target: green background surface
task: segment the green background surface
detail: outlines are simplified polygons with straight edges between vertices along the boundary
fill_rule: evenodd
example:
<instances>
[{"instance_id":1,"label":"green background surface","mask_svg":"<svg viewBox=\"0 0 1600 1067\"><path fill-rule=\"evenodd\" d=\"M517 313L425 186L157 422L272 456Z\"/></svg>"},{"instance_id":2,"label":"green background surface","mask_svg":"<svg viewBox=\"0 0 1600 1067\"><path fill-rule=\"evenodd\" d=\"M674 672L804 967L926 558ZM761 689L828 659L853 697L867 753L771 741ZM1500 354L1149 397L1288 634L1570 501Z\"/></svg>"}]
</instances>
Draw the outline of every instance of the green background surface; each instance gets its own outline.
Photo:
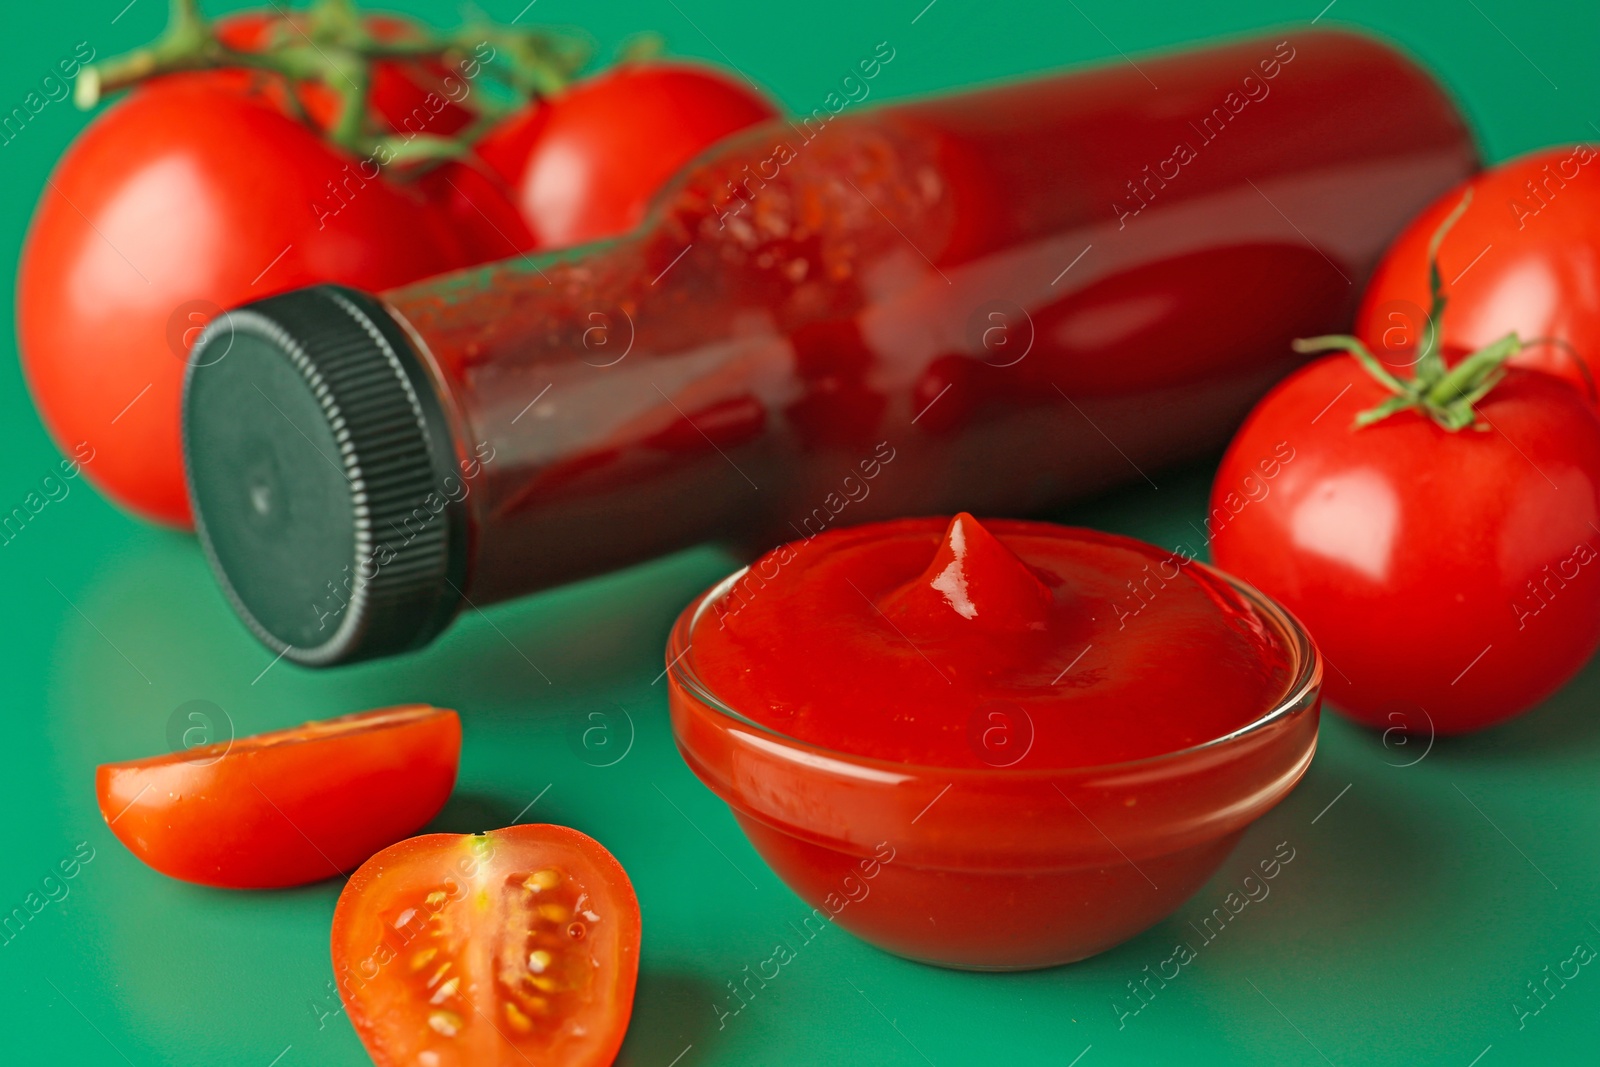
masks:
<instances>
[{"instance_id":1,"label":"green background surface","mask_svg":"<svg viewBox=\"0 0 1600 1067\"><path fill-rule=\"evenodd\" d=\"M213 891L172 882L141 866L109 833L93 803L94 765L165 750L174 709L193 699L215 702L242 734L387 703L422 700L461 709L466 729L459 788L434 828L465 831L504 824L537 798L525 819L569 823L605 841L632 873L644 909L645 939L637 1008L621 1062L637 1065L762 1064L1429 1064L1592 1063L1600 1059L1600 969L1587 967L1521 1028L1512 1003L1583 940L1600 947L1600 715L1600 668L1592 667L1541 710L1484 737L1405 748L1327 715L1318 757L1298 791L1251 830L1215 879L1168 920L1118 949L1072 967L1018 975L956 974L897 960L833 928L806 948L756 1000L719 1030L714 1003L809 910L762 865L721 804L684 768L671 743L660 675L664 635L681 605L735 562L708 548L466 618L422 655L320 674L277 663L231 618L192 539L131 521L79 483L0 551L6 726L0 756L0 913L18 906L83 841L95 857L0 953L0 1061L21 1064L341 1065L367 1062L331 991L327 931L339 884L257 895ZM1304 29L1326 1L979 3L974 0L823 0L779 6L711 0L539 1L524 18L584 26L606 50L641 28L662 31L675 51L734 63L807 112L880 40L898 51L874 89L884 99L1273 25ZM1593 4L1473 0L1337 0L1322 21L1367 26L1396 38L1440 73L1475 122L1491 159L1595 132L1600 17ZM8 111L81 40L107 56L153 37L165 20L162 0L9 3L5 7L0 103ZM0 260L12 264L51 163L86 119L66 103L53 104L0 153ZM1282 840L1296 855L1270 889L1121 1029L1112 1005ZM1062 517L1176 545L1202 513L1208 465L1073 508ZM0 506L19 502L57 462L9 351L0 358ZM571 744L574 716L623 708L637 735L625 759L602 769L579 760ZM453 16L455 4L443 0L393 5L436 20ZM508 21L526 0L479 0L492 15ZM13 345L10 301L3 302L3 344Z\"/></svg>"}]
</instances>

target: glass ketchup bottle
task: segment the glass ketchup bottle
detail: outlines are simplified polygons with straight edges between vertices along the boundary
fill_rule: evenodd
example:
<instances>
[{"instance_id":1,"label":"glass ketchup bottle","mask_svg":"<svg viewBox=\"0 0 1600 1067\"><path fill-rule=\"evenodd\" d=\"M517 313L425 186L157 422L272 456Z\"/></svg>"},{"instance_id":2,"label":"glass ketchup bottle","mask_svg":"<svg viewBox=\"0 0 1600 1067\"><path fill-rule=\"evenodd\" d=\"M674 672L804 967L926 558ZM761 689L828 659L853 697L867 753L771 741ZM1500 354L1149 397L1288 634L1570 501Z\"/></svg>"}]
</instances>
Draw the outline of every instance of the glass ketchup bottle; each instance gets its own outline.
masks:
<instances>
[{"instance_id":1,"label":"glass ketchup bottle","mask_svg":"<svg viewBox=\"0 0 1600 1067\"><path fill-rule=\"evenodd\" d=\"M297 663L326 666L425 645L467 604L483 605L715 538L763 547L840 525L915 513L1025 514L1219 448L1253 402L1294 364L1290 339L1344 328L1385 243L1423 206L1476 169L1477 154L1464 120L1431 77L1383 44L1348 33L1313 30L932 98L769 123L718 145L673 181L639 231L615 241L453 273L375 296L325 285L269 298L218 317L195 348L185 389L183 440L201 541L229 599L261 640Z\"/></svg>"}]
</instances>

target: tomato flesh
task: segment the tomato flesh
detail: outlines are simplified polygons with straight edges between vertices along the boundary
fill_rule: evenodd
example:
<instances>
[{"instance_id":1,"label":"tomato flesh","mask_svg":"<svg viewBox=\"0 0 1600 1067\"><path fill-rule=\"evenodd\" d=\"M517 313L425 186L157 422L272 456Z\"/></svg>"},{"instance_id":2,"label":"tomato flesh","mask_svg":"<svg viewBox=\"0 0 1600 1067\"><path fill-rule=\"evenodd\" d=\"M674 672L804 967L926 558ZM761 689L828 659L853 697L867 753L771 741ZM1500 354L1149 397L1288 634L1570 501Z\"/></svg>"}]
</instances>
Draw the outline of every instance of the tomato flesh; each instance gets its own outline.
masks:
<instances>
[{"instance_id":1,"label":"tomato flesh","mask_svg":"<svg viewBox=\"0 0 1600 1067\"><path fill-rule=\"evenodd\" d=\"M273 888L324 880L351 870L381 848L417 830L437 813L454 789L460 745L460 726L455 711L416 705L367 712L144 759L103 765L96 770L100 811L115 835L142 861L162 873L181 880L225 888Z\"/></svg>"},{"instance_id":2,"label":"tomato flesh","mask_svg":"<svg viewBox=\"0 0 1600 1067\"><path fill-rule=\"evenodd\" d=\"M611 1063L626 1031L637 974L641 926L637 900L624 870L598 842L568 827L524 825L476 835L433 834L406 840L376 855L350 878L338 903L332 933L332 960L347 1012L375 1064L438 1067L535 1063L576 1067Z\"/></svg>"}]
</instances>

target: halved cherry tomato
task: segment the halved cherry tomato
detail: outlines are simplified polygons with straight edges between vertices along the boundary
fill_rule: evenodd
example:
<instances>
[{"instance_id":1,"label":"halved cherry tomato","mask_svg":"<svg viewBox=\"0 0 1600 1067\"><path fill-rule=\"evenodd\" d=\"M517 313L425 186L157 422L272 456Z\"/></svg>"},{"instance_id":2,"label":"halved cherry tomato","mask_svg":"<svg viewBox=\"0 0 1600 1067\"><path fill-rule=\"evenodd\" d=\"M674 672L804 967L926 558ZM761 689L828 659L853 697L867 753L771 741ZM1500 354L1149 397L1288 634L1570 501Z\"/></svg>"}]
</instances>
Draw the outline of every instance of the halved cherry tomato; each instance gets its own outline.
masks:
<instances>
[{"instance_id":1,"label":"halved cherry tomato","mask_svg":"<svg viewBox=\"0 0 1600 1067\"><path fill-rule=\"evenodd\" d=\"M115 835L144 863L173 878L223 888L272 888L308 883L344 874L387 845L417 830L438 812L454 788L460 745L460 724L455 711L412 705L360 713L150 758L99 766L96 781L100 811Z\"/></svg>"},{"instance_id":2,"label":"halved cherry tomato","mask_svg":"<svg viewBox=\"0 0 1600 1067\"><path fill-rule=\"evenodd\" d=\"M372 857L349 880L339 898L332 927L332 962L346 1011L377 1067L521 1067L526 1064L592 1067L613 1063L631 1015L639 958L642 922L636 897L624 869L602 845L576 830L556 825L521 825L474 835L431 834L401 842Z\"/></svg>"},{"instance_id":3,"label":"halved cherry tomato","mask_svg":"<svg viewBox=\"0 0 1600 1067\"><path fill-rule=\"evenodd\" d=\"M728 135L779 114L773 103L746 85L711 68L691 63L626 63L522 110L485 137L478 152L508 183L533 234L544 247L563 247L622 233L638 225L655 193L694 156Z\"/></svg>"}]
</instances>

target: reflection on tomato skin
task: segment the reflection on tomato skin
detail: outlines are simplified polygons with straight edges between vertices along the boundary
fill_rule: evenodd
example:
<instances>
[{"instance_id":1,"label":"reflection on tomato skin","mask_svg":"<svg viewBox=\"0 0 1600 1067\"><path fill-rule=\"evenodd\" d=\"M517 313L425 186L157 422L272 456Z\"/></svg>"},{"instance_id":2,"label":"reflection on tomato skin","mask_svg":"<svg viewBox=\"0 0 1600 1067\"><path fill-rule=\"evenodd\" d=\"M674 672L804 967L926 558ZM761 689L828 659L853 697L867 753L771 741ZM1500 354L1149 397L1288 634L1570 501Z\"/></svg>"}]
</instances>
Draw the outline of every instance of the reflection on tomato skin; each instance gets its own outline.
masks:
<instances>
[{"instance_id":1,"label":"reflection on tomato skin","mask_svg":"<svg viewBox=\"0 0 1600 1067\"><path fill-rule=\"evenodd\" d=\"M1330 702L1356 720L1386 730L1395 707L1422 709L1441 735L1479 729L1528 710L1574 675L1600 644L1600 427L1583 397L1554 377L1515 368L1477 407L1490 428L1449 433L1417 413L1403 412L1358 430L1352 420L1390 395L1349 356L1319 360L1287 379L1252 413L1219 468L1206 525L1216 563L1279 600L1305 624L1330 664L1326 682Z\"/></svg>"},{"instance_id":2,"label":"reflection on tomato skin","mask_svg":"<svg viewBox=\"0 0 1600 1067\"><path fill-rule=\"evenodd\" d=\"M1289 525L1291 542L1298 551L1320 558L1332 566L1346 568L1378 584L1390 579L1401 509L1395 486L1384 470L1374 467L1366 467L1328 476L1306 493L1291 515Z\"/></svg>"}]
</instances>

